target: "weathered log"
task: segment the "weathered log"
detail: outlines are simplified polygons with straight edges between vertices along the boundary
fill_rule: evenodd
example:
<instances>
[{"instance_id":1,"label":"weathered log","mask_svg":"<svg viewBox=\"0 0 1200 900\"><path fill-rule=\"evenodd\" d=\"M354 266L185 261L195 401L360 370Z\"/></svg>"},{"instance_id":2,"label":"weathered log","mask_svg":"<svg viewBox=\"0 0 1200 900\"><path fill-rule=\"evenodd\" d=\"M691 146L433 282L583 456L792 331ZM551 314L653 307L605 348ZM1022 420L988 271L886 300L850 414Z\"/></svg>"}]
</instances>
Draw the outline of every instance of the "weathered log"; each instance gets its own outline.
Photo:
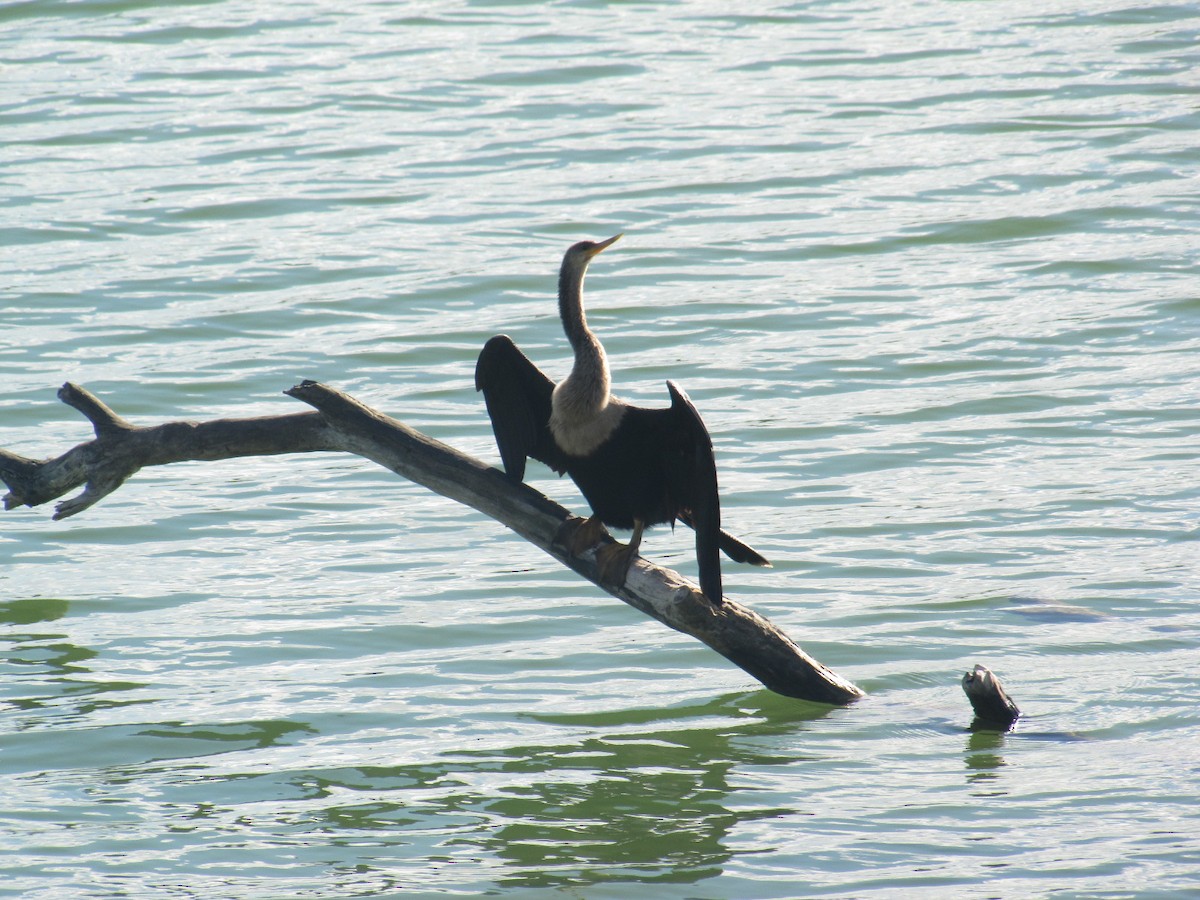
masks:
<instances>
[{"instance_id":1,"label":"weathered log","mask_svg":"<svg viewBox=\"0 0 1200 900\"><path fill-rule=\"evenodd\" d=\"M284 392L312 406L316 412L267 417L167 423L143 428L130 424L81 387L67 383L58 396L93 422L96 438L55 458L37 462L0 449L0 477L9 486L4 508L41 505L84 485L82 494L57 504L55 520L80 513L116 489L140 468L174 462L317 451L349 452L367 458L410 480L494 518L609 593L672 628L699 639L777 693L814 702L844 705L864 696L858 688L808 656L780 630L753 611L728 598L716 608L694 586L677 573L637 558L622 585L600 578L594 548L573 556L558 539L568 522L576 519L564 508L526 484L515 483L497 470L319 383L307 381Z\"/></svg>"},{"instance_id":2,"label":"weathered log","mask_svg":"<svg viewBox=\"0 0 1200 900\"><path fill-rule=\"evenodd\" d=\"M976 664L973 671L965 673L962 680L962 686L972 706L976 717L972 726L973 730L991 730L1008 731L1014 727L1020 715L1020 711L1016 704L1009 696L997 677L987 667Z\"/></svg>"}]
</instances>

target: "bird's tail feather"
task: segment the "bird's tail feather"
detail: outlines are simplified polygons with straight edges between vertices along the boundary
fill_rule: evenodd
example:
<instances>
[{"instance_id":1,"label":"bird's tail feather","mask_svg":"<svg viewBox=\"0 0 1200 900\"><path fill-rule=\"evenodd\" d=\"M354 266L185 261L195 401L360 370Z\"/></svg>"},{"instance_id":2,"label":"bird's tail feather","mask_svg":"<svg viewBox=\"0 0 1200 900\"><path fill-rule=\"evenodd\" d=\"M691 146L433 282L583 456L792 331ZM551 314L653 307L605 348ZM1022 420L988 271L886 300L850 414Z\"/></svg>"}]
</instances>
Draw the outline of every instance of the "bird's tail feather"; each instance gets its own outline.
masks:
<instances>
[{"instance_id":1,"label":"bird's tail feather","mask_svg":"<svg viewBox=\"0 0 1200 900\"><path fill-rule=\"evenodd\" d=\"M721 550L731 559L736 562L771 568L771 563L764 557L752 548L727 532L723 530L719 532L718 543Z\"/></svg>"},{"instance_id":2,"label":"bird's tail feather","mask_svg":"<svg viewBox=\"0 0 1200 900\"><path fill-rule=\"evenodd\" d=\"M741 563L764 567L771 567L772 563L752 548L724 530L719 530L718 545L721 551L733 561ZM681 511L677 518L690 528L695 528L689 511Z\"/></svg>"}]
</instances>

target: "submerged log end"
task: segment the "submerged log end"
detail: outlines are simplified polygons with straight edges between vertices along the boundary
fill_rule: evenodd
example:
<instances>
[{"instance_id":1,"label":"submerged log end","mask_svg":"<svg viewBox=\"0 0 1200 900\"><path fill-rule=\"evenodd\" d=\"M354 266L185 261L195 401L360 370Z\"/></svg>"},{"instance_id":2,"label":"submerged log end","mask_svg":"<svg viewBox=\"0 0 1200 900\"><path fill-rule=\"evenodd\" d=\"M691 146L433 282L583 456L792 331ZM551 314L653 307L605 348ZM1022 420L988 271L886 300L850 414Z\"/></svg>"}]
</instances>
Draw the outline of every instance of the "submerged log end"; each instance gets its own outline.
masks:
<instances>
[{"instance_id":1,"label":"submerged log end","mask_svg":"<svg viewBox=\"0 0 1200 900\"><path fill-rule=\"evenodd\" d=\"M701 641L758 680L766 688L784 696L821 704L848 705L866 696L863 691L804 652L796 643L763 616L727 597L719 604L713 604L694 584L675 571L660 567L640 557L635 557L621 584L607 580L597 564L595 550L613 540L602 528L598 543L575 555L570 549L571 537L585 520L570 516L547 551L555 557L614 596L673 629Z\"/></svg>"},{"instance_id":2,"label":"submerged log end","mask_svg":"<svg viewBox=\"0 0 1200 900\"><path fill-rule=\"evenodd\" d=\"M973 671L965 673L962 680L962 687L975 712L975 720L972 726L973 730L995 730L1008 731L1014 727L1021 713L1017 705L1009 696L997 677L987 667L976 664Z\"/></svg>"},{"instance_id":3,"label":"submerged log end","mask_svg":"<svg viewBox=\"0 0 1200 900\"><path fill-rule=\"evenodd\" d=\"M813 702L844 706L863 698L866 694L858 687L809 655L780 629L753 610L726 597L720 607L712 607L714 613L711 628L695 635L715 650L759 680L767 688L782 695ZM698 591L694 591L697 603L710 606L708 599Z\"/></svg>"}]
</instances>

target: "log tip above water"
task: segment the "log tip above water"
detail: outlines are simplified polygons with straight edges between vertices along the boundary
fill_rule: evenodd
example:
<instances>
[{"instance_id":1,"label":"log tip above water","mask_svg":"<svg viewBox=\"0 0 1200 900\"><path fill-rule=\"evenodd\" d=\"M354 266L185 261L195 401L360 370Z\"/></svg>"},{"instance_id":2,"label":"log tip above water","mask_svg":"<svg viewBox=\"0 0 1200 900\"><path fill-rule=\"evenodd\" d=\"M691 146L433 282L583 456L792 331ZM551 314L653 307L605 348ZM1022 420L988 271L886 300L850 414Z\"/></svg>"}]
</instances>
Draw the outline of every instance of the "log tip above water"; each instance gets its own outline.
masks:
<instances>
[{"instance_id":1,"label":"log tip above water","mask_svg":"<svg viewBox=\"0 0 1200 900\"><path fill-rule=\"evenodd\" d=\"M975 713L975 720L971 728L977 730L995 730L1008 731L1014 727L1021 713L1017 705L1009 696L997 677L987 667L977 664L972 671L965 673L962 679L962 686Z\"/></svg>"}]
</instances>

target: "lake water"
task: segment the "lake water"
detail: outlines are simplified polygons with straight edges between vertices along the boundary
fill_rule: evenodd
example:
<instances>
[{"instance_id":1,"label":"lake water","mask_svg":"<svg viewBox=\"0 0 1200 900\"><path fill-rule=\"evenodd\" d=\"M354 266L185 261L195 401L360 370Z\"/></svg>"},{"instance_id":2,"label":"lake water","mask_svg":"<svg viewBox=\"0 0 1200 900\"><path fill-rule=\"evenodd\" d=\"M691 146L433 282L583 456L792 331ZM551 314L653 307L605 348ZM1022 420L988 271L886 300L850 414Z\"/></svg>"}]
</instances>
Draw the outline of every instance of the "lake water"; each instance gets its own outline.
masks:
<instances>
[{"instance_id":1,"label":"lake water","mask_svg":"<svg viewBox=\"0 0 1200 900\"><path fill-rule=\"evenodd\" d=\"M0 232L0 447L42 458L90 437L88 423L54 398L62 381L80 382L137 423L299 412L282 391L305 377L324 381L478 457L498 459L472 369L484 340L505 331L555 378L570 365L553 298L560 254L575 240L627 234L591 267L589 319L607 346L619 395L665 406L665 379L680 382L703 412L718 451L726 525L775 561L770 571L726 565L726 588L869 694L839 710L774 696L707 648L614 601L496 523L351 456L320 455L181 464L144 471L91 511L57 524L46 507L5 512L0 537L0 896L31 898L324 898L469 895L600 898L1200 896L1200 543L1200 149L1200 7L1103 2L871 4L596 3L42 2L0 6ZM977 662L993 668L1027 714L1013 734L972 733L958 678ZM656 528L642 546L648 558L695 576L689 534ZM575 488L536 466L530 480L567 506L583 511Z\"/></svg>"}]
</instances>

